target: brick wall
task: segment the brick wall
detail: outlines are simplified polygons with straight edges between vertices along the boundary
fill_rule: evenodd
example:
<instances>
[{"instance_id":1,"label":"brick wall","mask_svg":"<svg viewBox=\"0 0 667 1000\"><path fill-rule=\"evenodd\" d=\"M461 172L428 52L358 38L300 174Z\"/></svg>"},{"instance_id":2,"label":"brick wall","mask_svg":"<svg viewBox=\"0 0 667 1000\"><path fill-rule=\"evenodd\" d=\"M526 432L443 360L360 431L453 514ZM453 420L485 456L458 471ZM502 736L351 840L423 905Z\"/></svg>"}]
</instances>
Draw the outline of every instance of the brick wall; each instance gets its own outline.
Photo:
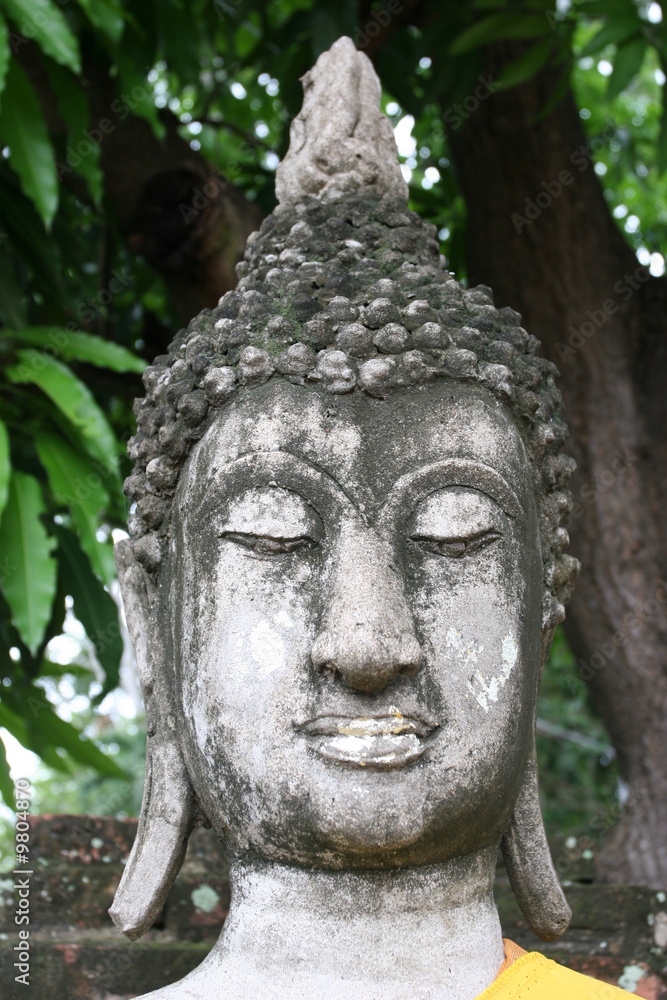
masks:
<instances>
[{"instance_id":1,"label":"brick wall","mask_svg":"<svg viewBox=\"0 0 667 1000\"><path fill-rule=\"evenodd\" d=\"M130 943L113 926L107 913L134 838L137 821L85 816L44 816L31 819L30 934L30 992L14 981L14 961L19 929L13 921L18 898L11 872L0 876L0 997L27 997L36 1000L126 1000L178 980L203 959L217 937L229 905L228 867L210 831L198 830L190 841L186 862L156 926L138 942ZM624 988L648 1000L667 1000L667 895L638 887L595 884L592 853L557 842L552 845L556 864L564 879L573 918L569 932L555 945L542 945L526 927L500 867L495 891L505 934L526 949L537 949L573 968Z\"/></svg>"}]
</instances>

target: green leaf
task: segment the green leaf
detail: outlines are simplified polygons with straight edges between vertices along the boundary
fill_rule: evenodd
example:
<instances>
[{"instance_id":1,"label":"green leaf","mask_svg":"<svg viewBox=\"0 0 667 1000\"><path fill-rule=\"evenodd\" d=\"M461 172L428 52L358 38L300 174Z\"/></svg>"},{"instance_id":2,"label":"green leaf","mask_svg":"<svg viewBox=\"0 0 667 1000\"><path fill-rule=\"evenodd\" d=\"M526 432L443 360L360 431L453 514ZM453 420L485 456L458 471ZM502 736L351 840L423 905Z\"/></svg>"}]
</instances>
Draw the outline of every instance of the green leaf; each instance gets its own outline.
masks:
<instances>
[{"instance_id":1,"label":"green leaf","mask_svg":"<svg viewBox=\"0 0 667 1000\"><path fill-rule=\"evenodd\" d=\"M611 20L605 23L600 30L584 47L579 54L578 59L597 53L609 45L619 45L640 32L642 23L637 16L631 16Z\"/></svg>"},{"instance_id":2,"label":"green leaf","mask_svg":"<svg viewBox=\"0 0 667 1000\"><path fill-rule=\"evenodd\" d=\"M636 9L635 0L577 0L574 6L575 11L577 15L585 15L591 18L600 19L604 17L607 18L619 19L631 15L636 15Z\"/></svg>"},{"instance_id":3,"label":"green leaf","mask_svg":"<svg viewBox=\"0 0 667 1000\"><path fill-rule=\"evenodd\" d=\"M29 738L27 727L21 715L15 712L5 703L8 697L8 693L7 689L3 687L2 694L3 701L0 701L0 726L8 730L18 741L22 746L27 747Z\"/></svg>"},{"instance_id":4,"label":"green leaf","mask_svg":"<svg viewBox=\"0 0 667 1000\"><path fill-rule=\"evenodd\" d=\"M325 2L321 0L313 8L311 15L310 36L312 53L315 60L324 51L328 50L337 39L343 35L353 36L357 27L358 3L354 0L329 0Z\"/></svg>"},{"instance_id":5,"label":"green leaf","mask_svg":"<svg viewBox=\"0 0 667 1000\"><path fill-rule=\"evenodd\" d=\"M89 129L90 110L87 94L79 80L63 67L47 61L45 67L51 88L56 97L61 117L68 127L66 154L63 163L58 163L58 175L60 179L75 171L84 178L96 207L100 206L103 194L103 175L100 165L100 145L105 135L97 128Z\"/></svg>"},{"instance_id":6,"label":"green leaf","mask_svg":"<svg viewBox=\"0 0 667 1000\"><path fill-rule=\"evenodd\" d=\"M130 43L131 39L126 36L117 54L117 62L119 85L123 94L130 98L126 102L133 114L145 118L151 126L154 136L158 139L163 139L166 134L166 127L159 117L159 110L155 104L151 85L147 81L147 74L150 68L146 66L144 71L137 69L146 63L137 62L138 54L132 54L138 46ZM131 34L132 39L136 38L137 32Z\"/></svg>"},{"instance_id":7,"label":"green leaf","mask_svg":"<svg viewBox=\"0 0 667 1000\"><path fill-rule=\"evenodd\" d=\"M660 120L660 126L657 143L657 167L660 172L667 172L667 99L663 88L662 97L662 108Z\"/></svg>"},{"instance_id":8,"label":"green leaf","mask_svg":"<svg viewBox=\"0 0 667 1000\"><path fill-rule=\"evenodd\" d=\"M155 27L158 35L160 52L172 72L176 73L182 83L190 79L193 65L197 65L199 54L197 34L192 31L192 12L189 6L178 0L171 0L170 5L158 4L155 10Z\"/></svg>"},{"instance_id":9,"label":"green leaf","mask_svg":"<svg viewBox=\"0 0 667 1000\"><path fill-rule=\"evenodd\" d=\"M44 677L61 678L67 675L70 675L80 680L94 681L95 677L93 670L89 667L74 663L57 663L47 660L43 660L40 666L39 676Z\"/></svg>"},{"instance_id":10,"label":"green leaf","mask_svg":"<svg viewBox=\"0 0 667 1000\"><path fill-rule=\"evenodd\" d=\"M15 809L14 784L11 778L9 765L7 759L4 742L0 737L0 793L7 806L12 809Z\"/></svg>"},{"instance_id":11,"label":"green leaf","mask_svg":"<svg viewBox=\"0 0 667 1000\"><path fill-rule=\"evenodd\" d=\"M234 48L239 58L246 59L251 53L261 42L261 30L254 24L247 19L239 27L234 35Z\"/></svg>"},{"instance_id":12,"label":"green leaf","mask_svg":"<svg viewBox=\"0 0 667 1000\"><path fill-rule=\"evenodd\" d=\"M60 249L53 241L44 239L44 225L33 204L22 192L19 180L4 159L0 157L0 215L8 235L6 257L10 247L15 250L16 270L20 270L25 262L33 274L36 287L45 298L48 306L59 304L63 297L61 270L59 265ZM15 276L14 296L9 300L15 303L17 291L20 299L21 286ZM11 281L11 272L3 277L5 282ZM8 312L16 311L15 304ZM13 319L10 325L17 325ZM25 310L20 310L22 316Z\"/></svg>"},{"instance_id":13,"label":"green leaf","mask_svg":"<svg viewBox=\"0 0 667 1000\"><path fill-rule=\"evenodd\" d=\"M54 745L65 750L73 760L79 764L91 767L100 775L110 777L123 778L128 777L111 757L103 753L91 740L84 737L81 731L72 724L60 718L44 698L43 709L39 719L39 724L47 738L52 741Z\"/></svg>"},{"instance_id":14,"label":"green leaf","mask_svg":"<svg viewBox=\"0 0 667 1000\"><path fill-rule=\"evenodd\" d=\"M24 37L35 41L45 54L53 58L56 62L69 68L78 75L81 71L80 51L77 39L71 30L63 13L52 0L2 0L2 5L10 18Z\"/></svg>"},{"instance_id":15,"label":"green leaf","mask_svg":"<svg viewBox=\"0 0 667 1000\"><path fill-rule=\"evenodd\" d=\"M59 194L55 156L39 103L26 76L17 61L12 59L8 70L0 120L0 136L10 149L9 164L18 176L24 193L34 204L49 231L58 206Z\"/></svg>"},{"instance_id":16,"label":"green leaf","mask_svg":"<svg viewBox=\"0 0 667 1000\"><path fill-rule=\"evenodd\" d=\"M13 696L14 703L12 707L25 721L29 736L29 742L41 748L37 751L42 757L42 749L48 746L63 749L77 763L94 768L100 775L112 777L127 777L121 768L108 756L102 753L95 743L85 737L81 730L58 716L47 699L44 691L41 687L31 686L24 689L15 688L10 690Z\"/></svg>"},{"instance_id":17,"label":"green leaf","mask_svg":"<svg viewBox=\"0 0 667 1000\"><path fill-rule=\"evenodd\" d=\"M7 503L11 473L10 446L8 433L5 425L0 419L0 520Z\"/></svg>"},{"instance_id":18,"label":"green leaf","mask_svg":"<svg viewBox=\"0 0 667 1000\"><path fill-rule=\"evenodd\" d=\"M7 23L0 13L0 96L4 90L7 72L9 67L10 55L9 33Z\"/></svg>"},{"instance_id":19,"label":"green leaf","mask_svg":"<svg viewBox=\"0 0 667 1000\"><path fill-rule=\"evenodd\" d=\"M119 623L118 608L111 597L94 575L73 534L62 526L56 526L56 532L59 543L61 565L67 590L74 602L74 613L84 626L87 636L93 643L97 657L105 672L105 680L102 696L119 684L120 663L123 651L123 646Z\"/></svg>"},{"instance_id":20,"label":"green leaf","mask_svg":"<svg viewBox=\"0 0 667 1000\"><path fill-rule=\"evenodd\" d=\"M504 39L533 38L549 33L550 28L546 17L535 14L518 15L505 12L487 16L477 21L457 37L449 48L449 55L456 55L473 50L493 41Z\"/></svg>"},{"instance_id":21,"label":"green leaf","mask_svg":"<svg viewBox=\"0 0 667 1000\"><path fill-rule=\"evenodd\" d=\"M33 656L37 652L50 619L52 606L56 591L57 564L51 555L56 541L48 534L41 520L46 510L39 483L34 477L15 471L11 477L8 501L0 524L0 548L3 558L1 588L11 612L14 625Z\"/></svg>"},{"instance_id":22,"label":"green leaf","mask_svg":"<svg viewBox=\"0 0 667 1000\"><path fill-rule=\"evenodd\" d=\"M69 773L71 769L66 761L58 754L53 746L49 744L39 727L33 724L28 726L24 720L24 714L15 697L12 689L3 688L2 693L4 703L0 703L0 725L9 731L21 745L39 755L43 762L53 769L62 773ZM12 708L6 703L11 700Z\"/></svg>"},{"instance_id":23,"label":"green leaf","mask_svg":"<svg viewBox=\"0 0 667 1000\"><path fill-rule=\"evenodd\" d=\"M118 372L130 372L140 374L145 370L146 362L139 358L123 347L100 337L77 331L69 331L60 327L44 327L25 327L16 331L2 330L2 336L6 335L19 342L53 350L65 361L77 361Z\"/></svg>"},{"instance_id":24,"label":"green leaf","mask_svg":"<svg viewBox=\"0 0 667 1000\"><path fill-rule=\"evenodd\" d=\"M31 383L37 386L49 397L80 433L85 447L89 455L100 462L119 483L120 478L116 439L108 422L87 386L79 380L69 368L46 353L33 349L17 351L18 363L6 369L6 376L12 383Z\"/></svg>"},{"instance_id":25,"label":"green leaf","mask_svg":"<svg viewBox=\"0 0 667 1000\"><path fill-rule=\"evenodd\" d=\"M46 765L57 771L67 773L71 770L67 763L48 742L39 728L34 725L34 721L29 718L29 713L24 710L20 698L16 696L17 689L13 687L2 687L2 702L0 702L0 726L6 728L22 746L39 755Z\"/></svg>"},{"instance_id":26,"label":"green leaf","mask_svg":"<svg viewBox=\"0 0 667 1000\"><path fill-rule=\"evenodd\" d=\"M118 43L122 36L125 25L126 15L121 6L111 0L78 0L79 4L88 17L92 25L100 30L114 43Z\"/></svg>"},{"instance_id":27,"label":"green leaf","mask_svg":"<svg viewBox=\"0 0 667 1000\"><path fill-rule=\"evenodd\" d=\"M109 543L97 541L100 514L109 504L109 495L103 483L103 470L94 468L87 457L76 452L61 438L42 432L35 437L35 445L40 461L47 473L50 488L57 503L66 504L77 530L81 547L87 555L94 570L104 583L110 586L116 576L112 550Z\"/></svg>"},{"instance_id":28,"label":"green leaf","mask_svg":"<svg viewBox=\"0 0 667 1000\"><path fill-rule=\"evenodd\" d=\"M610 77L605 96L607 100L611 100L627 87L640 70L647 48L647 41L641 37L625 43L618 48L613 64L613 71Z\"/></svg>"},{"instance_id":29,"label":"green leaf","mask_svg":"<svg viewBox=\"0 0 667 1000\"><path fill-rule=\"evenodd\" d=\"M417 121L421 113L421 104L410 83L410 77L414 64L407 52L401 36L395 35L379 50L375 59L380 77L384 79L391 79L391 94L399 103L404 110L414 116ZM287 70L291 72L295 67L291 64ZM443 64L448 65L447 60L443 60Z\"/></svg>"},{"instance_id":30,"label":"green leaf","mask_svg":"<svg viewBox=\"0 0 667 1000\"><path fill-rule=\"evenodd\" d=\"M0 245L0 322L11 327L20 327L25 320L25 300L22 294L22 285L17 272L23 262L15 252L11 240L1 240Z\"/></svg>"},{"instance_id":31,"label":"green leaf","mask_svg":"<svg viewBox=\"0 0 667 1000\"><path fill-rule=\"evenodd\" d=\"M8 706L7 702L12 694L12 690L3 687L2 692L3 702L0 702L0 726L6 729L24 747L38 754L45 763L54 770L67 773L70 769L67 764L44 739L41 732L32 730L25 723L20 712ZM14 706L14 698L11 702Z\"/></svg>"},{"instance_id":32,"label":"green leaf","mask_svg":"<svg viewBox=\"0 0 667 1000\"><path fill-rule=\"evenodd\" d=\"M516 86L532 78L546 65L553 50L551 39L546 39L528 48L518 59L508 64L503 71L500 77L494 84L494 89L508 89Z\"/></svg>"}]
</instances>

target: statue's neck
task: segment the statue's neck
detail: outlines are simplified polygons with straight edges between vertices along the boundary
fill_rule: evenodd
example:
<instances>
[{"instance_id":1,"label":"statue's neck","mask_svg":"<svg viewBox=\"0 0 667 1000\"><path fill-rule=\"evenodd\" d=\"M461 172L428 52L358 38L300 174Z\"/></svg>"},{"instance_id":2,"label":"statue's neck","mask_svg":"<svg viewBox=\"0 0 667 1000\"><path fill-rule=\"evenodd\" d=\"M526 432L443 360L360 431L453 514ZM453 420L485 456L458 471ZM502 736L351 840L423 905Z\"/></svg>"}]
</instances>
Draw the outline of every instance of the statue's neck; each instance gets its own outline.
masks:
<instances>
[{"instance_id":1,"label":"statue's neck","mask_svg":"<svg viewBox=\"0 0 667 1000\"><path fill-rule=\"evenodd\" d=\"M393 871L328 873L274 864L233 862L231 869L232 903L223 934L208 962L243 969L247 985L257 976L257 995L274 996L302 996L316 996L333 1000L349 996L352 988L362 989L363 995L382 996L384 1000L429 997L439 1000L473 1000L493 981L504 958L500 925L492 894L496 850L492 848L444 864Z\"/></svg>"}]
</instances>

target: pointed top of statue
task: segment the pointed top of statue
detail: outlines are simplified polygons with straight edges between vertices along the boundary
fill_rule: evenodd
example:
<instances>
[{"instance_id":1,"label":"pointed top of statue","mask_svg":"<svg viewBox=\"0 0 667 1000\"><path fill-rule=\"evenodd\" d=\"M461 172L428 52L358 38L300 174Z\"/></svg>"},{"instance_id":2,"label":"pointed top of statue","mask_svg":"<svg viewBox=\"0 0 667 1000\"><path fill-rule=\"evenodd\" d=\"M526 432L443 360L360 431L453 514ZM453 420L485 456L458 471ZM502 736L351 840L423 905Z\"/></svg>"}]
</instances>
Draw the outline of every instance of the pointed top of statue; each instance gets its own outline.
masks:
<instances>
[{"instance_id":1,"label":"pointed top of statue","mask_svg":"<svg viewBox=\"0 0 667 1000\"><path fill-rule=\"evenodd\" d=\"M390 120L380 111L381 84L371 62L365 54L358 51L350 37L343 36L319 57L315 65L302 78L304 93L303 107L291 124L289 149L276 174L276 194L280 204L295 204L313 197L330 201L358 192L395 195L407 200L408 190L399 166L397 149Z\"/></svg>"}]
</instances>

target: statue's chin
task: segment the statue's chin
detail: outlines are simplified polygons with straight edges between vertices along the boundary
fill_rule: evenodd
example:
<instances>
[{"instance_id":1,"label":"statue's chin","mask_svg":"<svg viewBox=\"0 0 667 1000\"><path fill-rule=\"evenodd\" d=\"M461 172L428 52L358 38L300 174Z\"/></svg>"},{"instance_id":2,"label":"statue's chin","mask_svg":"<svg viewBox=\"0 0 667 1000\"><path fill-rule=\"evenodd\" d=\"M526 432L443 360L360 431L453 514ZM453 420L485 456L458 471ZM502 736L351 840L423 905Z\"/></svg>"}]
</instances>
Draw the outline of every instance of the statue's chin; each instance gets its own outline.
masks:
<instances>
[{"instance_id":1,"label":"statue's chin","mask_svg":"<svg viewBox=\"0 0 667 1000\"><path fill-rule=\"evenodd\" d=\"M469 743L460 740L453 745L438 728L430 734L425 726L407 734L390 735L384 718L367 721L361 737L349 737L339 746L327 720L310 728L308 738L324 744L324 753L302 752L300 742L287 741L279 754L261 753L262 768L253 765L255 757L242 758L242 747L235 747L234 764L218 770L217 782L205 767L205 758L190 747L189 769L197 799L231 856L254 856L266 861L335 870L350 868L392 868L443 863L454 857L462 857L499 842L510 820L526 752L518 740L500 756L496 751L471 756ZM386 765L387 758L393 755L393 768ZM231 759L221 754L223 763Z\"/></svg>"},{"instance_id":2,"label":"statue's chin","mask_svg":"<svg viewBox=\"0 0 667 1000\"><path fill-rule=\"evenodd\" d=\"M269 863L317 868L326 871L337 871L367 869L394 869L418 865L442 864L456 857L464 857L499 842L508 819L505 815L493 817L482 833L472 817L442 815L437 822L432 819L427 821L417 813L407 810L403 813L384 812L381 817L355 818L354 822L337 821L331 815L318 824L303 825L298 828L273 827L270 838L264 838L260 832L238 823L232 826L233 836L229 835L229 827L219 830L220 839L231 856L250 858Z\"/></svg>"}]
</instances>

